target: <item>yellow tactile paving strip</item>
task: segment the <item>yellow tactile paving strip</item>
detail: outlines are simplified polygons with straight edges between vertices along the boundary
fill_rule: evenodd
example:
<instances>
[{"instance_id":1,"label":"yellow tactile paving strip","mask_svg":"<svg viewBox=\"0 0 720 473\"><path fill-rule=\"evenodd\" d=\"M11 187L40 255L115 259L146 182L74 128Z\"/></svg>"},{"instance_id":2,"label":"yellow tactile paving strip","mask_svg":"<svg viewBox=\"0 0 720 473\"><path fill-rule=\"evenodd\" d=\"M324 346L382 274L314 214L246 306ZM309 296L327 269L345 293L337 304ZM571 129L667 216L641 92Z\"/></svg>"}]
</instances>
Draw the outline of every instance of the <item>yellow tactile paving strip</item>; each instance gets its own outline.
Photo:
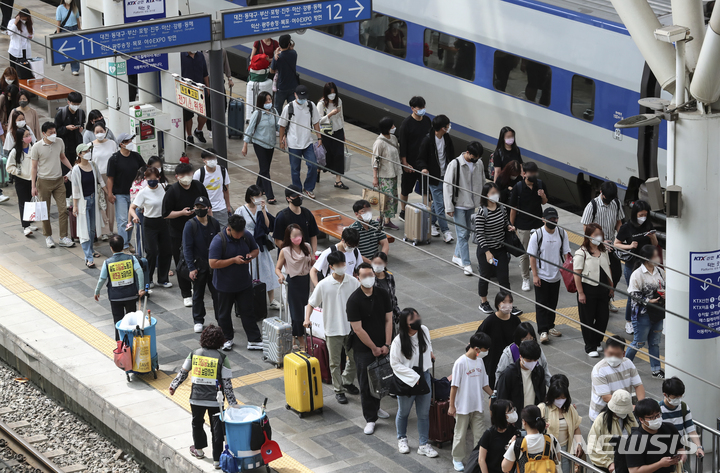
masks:
<instances>
[{"instance_id":1,"label":"yellow tactile paving strip","mask_svg":"<svg viewBox=\"0 0 720 473\"><path fill-rule=\"evenodd\" d=\"M4 267L0 265L0 284L61 325L110 358L116 346L115 340L102 332L45 294L28 284ZM151 374L140 375L140 378L189 412L190 383L185 383L178 388L174 396L170 396L168 388L173 378L163 372L159 371L155 380ZM233 380L233 386L238 387L253 384L282 376L282 370L274 369L239 377ZM312 471L291 457L285 455L280 459L270 464L272 468L282 473L312 473Z\"/></svg>"}]
</instances>

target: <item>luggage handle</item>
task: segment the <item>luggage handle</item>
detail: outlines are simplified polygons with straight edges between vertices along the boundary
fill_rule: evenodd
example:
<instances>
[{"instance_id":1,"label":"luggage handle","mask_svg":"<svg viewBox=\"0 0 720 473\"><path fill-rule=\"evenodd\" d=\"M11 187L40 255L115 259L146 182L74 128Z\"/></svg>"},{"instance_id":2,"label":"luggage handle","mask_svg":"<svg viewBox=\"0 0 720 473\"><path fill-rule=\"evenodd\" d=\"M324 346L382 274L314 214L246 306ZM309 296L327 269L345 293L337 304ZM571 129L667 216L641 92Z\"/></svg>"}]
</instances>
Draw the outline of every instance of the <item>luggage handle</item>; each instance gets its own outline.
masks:
<instances>
[{"instance_id":1,"label":"luggage handle","mask_svg":"<svg viewBox=\"0 0 720 473\"><path fill-rule=\"evenodd\" d=\"M429 183L430 179L429 175L428 175L421 173L421 191L425 191L423 193L423 203L427 208L429 205ZM426 187L423 183L423 179L426 179Z\"/></svg>"}]
</instances>

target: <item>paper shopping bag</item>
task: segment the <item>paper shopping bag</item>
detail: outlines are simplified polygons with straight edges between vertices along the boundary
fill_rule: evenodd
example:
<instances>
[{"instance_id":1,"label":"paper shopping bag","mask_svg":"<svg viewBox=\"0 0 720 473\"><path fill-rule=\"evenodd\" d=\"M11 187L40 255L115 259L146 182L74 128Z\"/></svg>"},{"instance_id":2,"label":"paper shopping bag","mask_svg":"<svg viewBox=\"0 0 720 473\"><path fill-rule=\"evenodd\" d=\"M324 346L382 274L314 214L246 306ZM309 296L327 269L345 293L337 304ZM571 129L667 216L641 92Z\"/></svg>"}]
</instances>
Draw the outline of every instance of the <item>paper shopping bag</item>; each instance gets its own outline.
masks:
<instances>
[{"instance_id":1,"label":"paper shopping bag","mask_svg":"<svg viewBox=\"0 0 720 473\"><path fill-rule=\"evenodd\" d=\"M376 211L381 212L385 211L386 205L386 196L385 194L372 189L364 188L362 192L362 199L367 201L371 204L371 208Z\"/></svg>"},{"instance_id":2,"label":"paper shopping bag","mask_svg":"<svg viewBox=\"0 0 720 473\"><path fill-rule=\"evenodd\" d=\"M28 221L35 222L39 222L43 221L48 220L47 202L38 201L37 197L33 197L31 201L25 203L23 211L23 220Z\"/></svg>"},{"instance_id":3,"label":"paper shopping bag","mask_svg":"<svg viewBox=\"0 0 720 473\"><path fill-rule=\"evenodd\" d=\"M132 354L133 355L132 370L138 373L147 373L151 371L151 337L148 335L135 335L133 339Z\"/></svg>"}]
</instances>

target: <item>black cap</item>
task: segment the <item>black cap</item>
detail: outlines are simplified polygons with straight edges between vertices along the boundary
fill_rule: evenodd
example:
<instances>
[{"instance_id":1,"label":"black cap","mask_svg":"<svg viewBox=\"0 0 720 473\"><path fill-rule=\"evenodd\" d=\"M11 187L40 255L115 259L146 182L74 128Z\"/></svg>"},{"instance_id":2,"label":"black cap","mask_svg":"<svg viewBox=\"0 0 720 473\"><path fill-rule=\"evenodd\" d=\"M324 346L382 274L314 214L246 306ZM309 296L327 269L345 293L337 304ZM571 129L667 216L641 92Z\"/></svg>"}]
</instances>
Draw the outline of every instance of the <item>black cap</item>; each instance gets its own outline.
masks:
<instances>
[{"instance_id":1,"label":"black cap","mask_svg":"<svg viewBox=\"0 0 720 473\"><path fill-rule=\"evenodd\" d=\"M306 86L302 85L298 85L296 89L295 88L295 93L296 93L298 97L302 97L303 98L307 96L308 90Z\"/></svg>"},{"instance_id":2,"label":"black cap","mask_svg":"<svg viewBox=\"0 0 720 473\"><path fill-rule=\"evenodd\" d=\"M547 207L543 212L543 218L547 220L554 218L560 218L556 209L552 207Z\"/></svg>"},{"instance_id":3,"label":"black cap","mask_svg":"<svg viewBox=\"0 0 720 473\"><path fill-rule=\"evenodd\" d=\"M284 49L288 47L290 44L291 39L291 35L287 34L284 34L279 37L278 42L280 47Z\"/></svg>"},{"instance_id":4,"label":"black cap","mask_svg":"<svg viewBox=\"0 0 720 473\"><path fill-rule=\"evenodd\" d=\"M303 194L302 193L302 191L298 186L290 184L286 189L285 192L285 196L288 197L292 197Z\"/></svg>"},{"instance_id":5,"label":"black cap","mask_svg":"<svg viewBox=\"0 0 720 473\"><path fill-rule=\"evenodd\" d=\"M194 203L195 206L200 205L204 206L205 207L210 207L210 203L208 198L203 196L198 196L200 197L197 197Z\"/></svg>"}]
</instances>

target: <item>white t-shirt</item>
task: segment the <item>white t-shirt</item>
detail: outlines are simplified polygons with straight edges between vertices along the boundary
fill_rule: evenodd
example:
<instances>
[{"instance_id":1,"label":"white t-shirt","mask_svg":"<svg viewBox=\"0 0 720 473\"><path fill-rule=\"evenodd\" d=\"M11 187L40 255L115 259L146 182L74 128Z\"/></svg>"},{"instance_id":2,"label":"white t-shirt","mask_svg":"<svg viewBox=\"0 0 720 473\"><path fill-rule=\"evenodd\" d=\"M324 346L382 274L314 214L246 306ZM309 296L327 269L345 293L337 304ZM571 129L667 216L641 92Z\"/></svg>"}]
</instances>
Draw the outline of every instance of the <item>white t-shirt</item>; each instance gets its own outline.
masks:
<instances>
[{"instance_id":1,"label":"white t-shirt","mask_svg":"<svg viewBox=\"0 0 720 473\"><path fill-rule=\"evenodd\" d=\"M489 385L488 377L483 360L480 357L475 360L470 359L467 355L464 354L455 361L452 371L452 379L451 386L459 387L455 399L455 406L457 414L469 414L473 412L483 412L483 388Z\"/></svg>"},{"instance_id":2,"label":"white t-shirt","mask_svg":"<svg viewBox=\"0 0 720 473\"><path fill-rule=\"evenodd\" d=\"M527 450L529 454L534 455L542 453L545 447L545 439L543 434L537 433L539 434L529 434L525 437L527 440ZM549 434L551 440L550 459L558 463L558 452L560 449L557 439L553 435ZM513 463L517 460L515 454L515 440L509 444L503 458ZM517 441L522 441L519 437Z\"/></svg>"},{"instance_id":3,"label":"white t-shirt","mask_svg":"<svg viewBox=\"0 0 720 473\"><path fill-rule=\"evenodd\" d=\"M536 263L539 279L549 282L558 282L562 277L560 270L556 265L562 265L564 261L564 255L570 253L569 239L566 233L561 228L556 228L553 233L548 233L544 226L532 233L529 240L527 252L531 255L540 257L543 261L537 258ZM542 234L542 246L541 251L538 251L538 239L540 231ZM561 255L561 243L562 245L562 258ZM548 263L553 262L555 265Z\"/></svg>"},{"instance_id":4,"label":"white t-shirt","mask_svg":"<svg viewBox=\"0 0 720 473\"><path fill-rule=\"evenodd\" d=\"M337 251L337 245L334 245L323 251L313 266L316 270L325 276L329 276L327 258L332 251ZM349 252L344 252L346 263L346 275L353 277L355 268L358 263L355 255L355 251L358 251L358 258L359 256L359 250L354 250Z\"/></svg>"},{"instance_id":5,"label":"white t-shirt","mask_svg":"<svg viewBox=\"0 0 720 473\"><path fill-rule=\"evenodd\" d=\"M289 103L284 107L278 125L286 129L287 142L288 148L295 149L305 149L313 143L312 137L315 132L312 127L319 122L320 117L315 104L309 101L300 106L295 99L292 103L294 113L292 119L293 123L289 125Z\"/></svg>"},{"instance_id":6,"label":"white t-shirt","mask_svg":"<svg viewBox=\"0 0 720 473\"><path fill-rule=\"evenodd\" d=\"M133 203L136 206L143 209L144 218L160 218L162 215L162 204L165 194L165 190L163 186L159 184L155 189L149 187L145 187L138 192Z\"/></svg>"},{"instance_id":7,"label":"white t-shirt","mask_svg":"<svg viewBox=\"0 0 720 473\"><path fill-rule=\"evenodd\" d=\"M347 319L346 305L349 297L360 285L359 281L355 278L346 274L342 281L338 282L333 276L327 277L318 283L310 297L308 303L313 307L322 307L323 321L326 336L344 336L350 333L350 324Z\"/></svg>"},{"instance_id":8,"label":"white t-shirt","mask_svg":"<svg viewBox=\"0 0 720 473\"><path fill-rule=\"evenodd\" d=\"M438 138L435 135L435 142L438 154L439 162L440 166L441 176L444 176L446 168L447 162L446 162L444 138Z\"/></svg>"},{"instance_id":9,"label":"white t-shirt","mask_svg":"<svg viewBox=\"0 0 720 473\"><path fill-rule=\"evenodd\" d=\"M113 154L118 151L118 146L116 142L107 138L104 142L93 141L92 157L97 166L100 173L105 175L107 172L108 161Z\"/></svg>"},{"instance_id":10,"label":"white t-shirt","mask_svg":"<svg viewBox=\"0 0 720 473\"><path fill-rule=\"evenodd\" d=\"M225 171L224 183L223 180L221 166L218 165L213 172L209 172L206 166L205 169L205 173L204 182L202 182L206 189L211 203L213 212L222 211L228 209L224 198L223 190L223 186L227 186L230 182L229 177L229 172ZM201 169L198 169L193 176L193 180L200 180Z\"/></svg>"}]
</instances>

